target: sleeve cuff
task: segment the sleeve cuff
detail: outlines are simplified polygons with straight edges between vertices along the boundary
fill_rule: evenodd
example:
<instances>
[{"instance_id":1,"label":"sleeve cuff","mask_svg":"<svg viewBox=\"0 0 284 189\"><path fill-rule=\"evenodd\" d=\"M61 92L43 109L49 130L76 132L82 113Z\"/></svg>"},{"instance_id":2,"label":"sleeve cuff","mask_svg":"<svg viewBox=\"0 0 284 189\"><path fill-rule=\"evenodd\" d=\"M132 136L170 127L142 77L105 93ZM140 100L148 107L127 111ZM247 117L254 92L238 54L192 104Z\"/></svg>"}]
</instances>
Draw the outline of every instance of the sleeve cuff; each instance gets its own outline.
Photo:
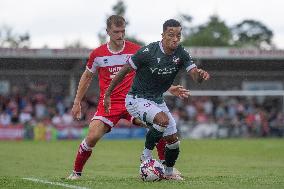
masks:
<instances>
[{"instance_id":1,"label":"sleeve cuff","mask_svg":"<svg viewBox=\"0 0 284 189\"><path fill-rule=\"evenodd\" d=\"M194 64L192 64L186 68L187 73L188 72L192 69L198 67Z\"/></svg>"},{"instance_id":2,"label":"sleeve cuff","mask_svg":"<svg viewBox=\"0 0 284 189\"><path fill-rule=\"evenodd\" d=\"M90 69L87 65L86 68L86 69L92 73L95 73L96 70L94 70Z\"/></svg>"}]
</instances>

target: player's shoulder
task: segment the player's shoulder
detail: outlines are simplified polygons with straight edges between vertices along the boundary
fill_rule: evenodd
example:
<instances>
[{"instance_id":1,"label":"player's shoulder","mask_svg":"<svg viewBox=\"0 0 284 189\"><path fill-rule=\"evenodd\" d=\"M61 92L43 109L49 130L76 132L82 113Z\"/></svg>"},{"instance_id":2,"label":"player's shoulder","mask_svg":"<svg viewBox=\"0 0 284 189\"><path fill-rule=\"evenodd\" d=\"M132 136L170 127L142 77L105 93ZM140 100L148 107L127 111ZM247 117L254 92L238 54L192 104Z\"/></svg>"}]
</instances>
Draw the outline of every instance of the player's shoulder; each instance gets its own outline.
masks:
<instances>
[{"instance_id":1,"label":"player's shoulder","mask_svg":"<svg viewBox=\"0 0 284 189\"><path fill-rule=\"evenodd\" d=\"M141 48L140 50L142 53L151 54L151 53L156 51L159 47L159 42L153 42Z\"/></svg>"},{"instance_id":2,"label":"player's shoulder","mask_svg":"<svg viewBox=\"0 0 284 189\"><path fill-rule=\"evenodd\" d=\"M183 55L189 55L190 54L188 48L187 50L184 46L180 45L179 45L177 49L177 52L182 54Z\"/></svg>"},{"instance_id":3,"label":"player's shoulder","mask_svg":"<svg viewBox=\"0 0 284 189\"><path fill-rule=\"evenodd\" d=\"M124 51L129 54L132 54L137 52L141 47L140 45L130 41L128 41L126 39L125 43L125 47Z\"/></svg>"},{"instance_id":4,"label":"player's shoulder","mask_svg":"<svg viewBox=\"0 0 284 189\"><path fill-rule=\"evenodd\" d=\"M108 49L107 44L102 44L102 45L98 47L93 49L91 53L93 56L101 57L102 56L108 56L110 54Z\"/></svg>"},{"instance_id":5,"label":"player's shoulder","mask_svg":"<svg viewBox=\"0 0 284 189\"><path fill-rule=\"evenodd\" d=\"M130 41L126 40L125 41L125 46L127 46L140 49L142 47L140 45Z\"/></svg>"},{"instance_id":6,"label":"player's shoulder","mask_svg":"<svg viewBox=\"0 0 284 189\"><path fill-rule=\"evenodd\" d=\"M189 62L193 64L194 64L193 60L190 54L189 49L182 46L183 45L178 45L180 46L177 48L177 53L176 55L181 58L182 61L185 62Z\"/></svg>"},{"instance_id":7,"label":"player's shoulder","mask_svg":"<svg viewBox=\"0 0 284 189\"><path fill-rule=\"evenodd\" d=\"M147 45L147 46L149 49L149 51L155 50L161 47L159 47L160 42L158 41L154 42L153 42Z\"/></svg>"}]
</instances>

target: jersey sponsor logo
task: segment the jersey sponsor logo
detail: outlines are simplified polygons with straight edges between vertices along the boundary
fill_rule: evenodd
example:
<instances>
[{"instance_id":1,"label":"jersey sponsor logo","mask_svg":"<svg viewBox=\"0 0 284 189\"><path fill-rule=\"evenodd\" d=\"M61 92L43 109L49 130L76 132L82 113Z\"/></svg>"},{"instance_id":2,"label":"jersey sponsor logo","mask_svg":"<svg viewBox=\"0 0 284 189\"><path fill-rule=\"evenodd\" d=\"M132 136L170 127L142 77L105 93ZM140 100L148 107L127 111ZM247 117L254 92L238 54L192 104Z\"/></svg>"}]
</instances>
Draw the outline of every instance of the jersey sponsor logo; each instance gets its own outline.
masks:
<instances>
[{"instance_id":1,"label":"jersey sponsor logo","mask_svg":"<svg viewBox=\"0 0 284 189\"><path fill-rule=\"evenodd\" d=\"M108 69L110 73L110 78L113 79L118 72L119 72L122 67L109 67Z\"/></svg>"},{"instance_id":2,"label":"jersey sponsor logo","mask_svg":"<svg viewBox=\"0 0 284 189\"><path fill-rule=\"evenodd\" d=\"M170 68L161 68L163 69L157 68L150 68L150 69L152 73L152 74L157 73L159 75L164 75L171 74L177 71L177 68L176 67L172 67Z\"/></svg>"}]
</instances>

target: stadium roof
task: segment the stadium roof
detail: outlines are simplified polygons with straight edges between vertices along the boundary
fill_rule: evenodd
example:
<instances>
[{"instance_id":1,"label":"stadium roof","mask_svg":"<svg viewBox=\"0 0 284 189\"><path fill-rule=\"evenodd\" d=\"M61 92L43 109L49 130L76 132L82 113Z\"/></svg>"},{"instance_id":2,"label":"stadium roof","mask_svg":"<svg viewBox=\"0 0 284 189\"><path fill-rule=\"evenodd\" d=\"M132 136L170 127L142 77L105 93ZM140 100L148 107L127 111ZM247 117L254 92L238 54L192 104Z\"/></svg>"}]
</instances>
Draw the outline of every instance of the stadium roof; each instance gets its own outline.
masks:
<instances>
[{"instance_id":1,"label":"stadium roof","mask_svg":"<svg viewBox=\"0 0 284 189\"><path fill-rule=\"evenodd\" d=\"M271 59L271 60L280 59L278 60L284 59L284 50L266 50L243 48L199 48L193 47L187 49L190 53L194 59L240 59L238 60L245 59L261 59L259 60L266 59L264 60ZM51 58L60 59L86 59L91 51L91 49L23 49L0 48L0 58L44 58L53 59Z\"/></svg>"}]
</instances>

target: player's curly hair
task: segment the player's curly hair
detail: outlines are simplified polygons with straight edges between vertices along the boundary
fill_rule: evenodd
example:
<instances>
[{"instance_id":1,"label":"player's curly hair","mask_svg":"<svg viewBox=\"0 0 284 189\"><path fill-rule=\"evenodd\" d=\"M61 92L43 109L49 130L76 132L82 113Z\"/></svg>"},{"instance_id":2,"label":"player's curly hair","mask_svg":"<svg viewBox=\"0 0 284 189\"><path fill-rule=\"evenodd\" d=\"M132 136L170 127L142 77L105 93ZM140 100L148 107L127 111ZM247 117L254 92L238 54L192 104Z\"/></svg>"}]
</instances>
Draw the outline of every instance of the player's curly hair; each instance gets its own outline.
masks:
<instances>
[{"instance_id":1,"label":"player's curly hair","mask_svg":"<svg viewBox=\"0 0 284 189\"><path fill-rule=\"evenodd\" d=\"M168 27L181 27L181 26L180 22L174 19L170 19L166 21L165 21L163 25L163 32L165 32L166 31Z\"/></svg>"},{"instance_id":2,"label":"player's curly hair","mask_svg":"<svg viewBox=\"0 0 284 189\"><path fill-rule=\"evenodd\" d=\"M121 16L117 15L111 15L107 20L106 25L107 23L107 28L111 28L112 23L113 24L118 27L125 25L126 23L125 19Z\"/></svg>"}]
</instances>

